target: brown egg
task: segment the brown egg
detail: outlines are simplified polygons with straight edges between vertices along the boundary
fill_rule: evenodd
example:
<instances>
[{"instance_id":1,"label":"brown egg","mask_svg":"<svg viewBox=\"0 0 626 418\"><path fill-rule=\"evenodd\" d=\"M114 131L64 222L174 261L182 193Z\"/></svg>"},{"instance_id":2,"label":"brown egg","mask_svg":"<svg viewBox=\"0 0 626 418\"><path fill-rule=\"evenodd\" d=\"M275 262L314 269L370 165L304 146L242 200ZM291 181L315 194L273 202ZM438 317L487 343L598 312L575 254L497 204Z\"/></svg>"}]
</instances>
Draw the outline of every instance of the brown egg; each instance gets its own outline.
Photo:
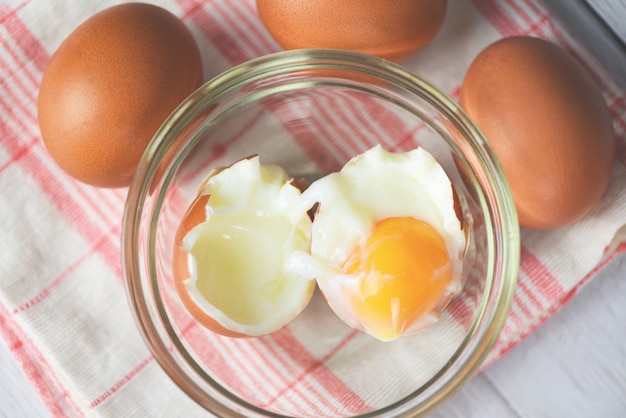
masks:
<instances>
[{"instance_id":1,"label":"brown egg","mask_svg":"<svg viewBox=\"0 0 626 418\"><path fill-rule=\"evenodd\" d=\"M447 0L355 0L351 1L323 0L257 0L257 8L260 16L270 34L284 49L313 48L326 48L358 51L397 61L402 61L421 49L433 39L442 25L446 14Z\"/></svg>"},{"instance_id":2,"label":"brown egg","mask_svg":"<svg viewBox=\"0 0 626 418\"><path fill-rule=\"evenodd\" d=\"M482 130L500 161L511 188L521 225L541 229L554 228L574 222L586 214L600 199L610 180L614 156L614 134L610 115L600 90L585 68L565 50L547 41L530 37L509 37L490 45L477 56L468 70L462 85L460 103Z\"/></svg>"},{"instance_id":3,"label":"brown egg","mask_svg":"<svg viewBox=\"0 0 626 418\"><path fill-rule=\"evenodd\" d=\"M131 3L111 7L91 17L74 30L60 46L51 59L42 79L38 101L38 117L43 140L51 156L70 175L88 184L103 187L121 187L129 184L139 161L149 141L166 118L202 81L202 64L198 48L189 30L176 16L157 6L139 3Z\"/></svg>"}]
</instances>

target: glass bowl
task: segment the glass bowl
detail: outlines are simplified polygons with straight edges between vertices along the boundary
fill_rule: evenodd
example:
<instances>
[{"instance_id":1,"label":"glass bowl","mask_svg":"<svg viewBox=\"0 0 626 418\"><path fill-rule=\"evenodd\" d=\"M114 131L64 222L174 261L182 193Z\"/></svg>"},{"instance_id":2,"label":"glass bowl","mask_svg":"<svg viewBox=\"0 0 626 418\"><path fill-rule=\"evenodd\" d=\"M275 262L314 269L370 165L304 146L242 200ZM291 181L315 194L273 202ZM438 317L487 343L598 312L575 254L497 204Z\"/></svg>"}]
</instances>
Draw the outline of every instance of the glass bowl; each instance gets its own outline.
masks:
<instances>
[{"instance_id":1,"label":"glass bowl","mask_svg":"<svg viewBox=\"0 0 626 418\"><path fill-rule=\"evenodd\" d=\"M261 57L230 69L202 86L172 113L149 144L130 187L123 221L122 260L129 300L143 337L162 369L196 402L218 416L279 417L417 416L425 414L455 393L479 368L499 334L511 302L519 265L519 228L512 198L501 168L483 136L454 100L425 80L398 65L368 55L332 50L295 50ZM267 336L254 338L230 338L217 335L200 326L184 308L174 288L171 265L175 231L208 171L258 153L262 163L281 165L294 177L312 180L342 167L349 159L379 143L391 152L423 147L435 157L450 177L461 209L467 240L463 269L463 285L434 326L418 333L385 343L348 327L330 310L318 290L306 309L286 327Z\"/></svg>"}]
</instances>

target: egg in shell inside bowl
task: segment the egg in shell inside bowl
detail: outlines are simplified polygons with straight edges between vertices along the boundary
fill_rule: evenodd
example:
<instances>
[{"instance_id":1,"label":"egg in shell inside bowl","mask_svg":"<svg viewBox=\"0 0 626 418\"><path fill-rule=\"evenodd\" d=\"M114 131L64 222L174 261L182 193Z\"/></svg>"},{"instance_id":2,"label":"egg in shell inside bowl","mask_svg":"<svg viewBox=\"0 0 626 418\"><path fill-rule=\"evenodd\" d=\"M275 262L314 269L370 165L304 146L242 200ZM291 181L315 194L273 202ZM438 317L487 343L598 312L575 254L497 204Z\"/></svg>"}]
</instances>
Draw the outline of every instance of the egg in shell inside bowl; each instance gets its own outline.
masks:
<instances>
[{"instance_id":1,"label":"egg in shell inside bowl","mask_svg":"<svg viewBox=\"0 0 626 418\"><path fill-rule=\"evenodd\" d=\"M123 226L123 263L128 294L138 325L155 358L171 378L196 402L218 416L272 417L281 416L414 416L426 414L457 391L480 367L498 335L510 307L519 263L519 228L509 188L497 160L478 129L456 103L429 82L388 61L355 52L310 49L282 52L251 60L216 77L194 93L171 114L148 146L129 191ZM410 286L401 277L407 274L415 279ZM225 242L252 236L236 245Z\"/></svg>"},{"instance_id":2,"label":"egg in shell inside bowl","mask_svg":"<svg viewBox=\"0 0 626 418\"><path fill-rule=\"evenodd\" d=\"M209 173L199 193L178 228L172 262L174 279L180 296L187 309L205 327L228 336L257 336L269 334L283 327L303 310L312 296L314 285L313 280L306 280L283 268L285 262L294 251L307 251L310 246L310 220L306 211L298 213L296 209L300 192L280 166L260 165L258 155L237 162L227 168Z\"/></svg>"}]
</instances>

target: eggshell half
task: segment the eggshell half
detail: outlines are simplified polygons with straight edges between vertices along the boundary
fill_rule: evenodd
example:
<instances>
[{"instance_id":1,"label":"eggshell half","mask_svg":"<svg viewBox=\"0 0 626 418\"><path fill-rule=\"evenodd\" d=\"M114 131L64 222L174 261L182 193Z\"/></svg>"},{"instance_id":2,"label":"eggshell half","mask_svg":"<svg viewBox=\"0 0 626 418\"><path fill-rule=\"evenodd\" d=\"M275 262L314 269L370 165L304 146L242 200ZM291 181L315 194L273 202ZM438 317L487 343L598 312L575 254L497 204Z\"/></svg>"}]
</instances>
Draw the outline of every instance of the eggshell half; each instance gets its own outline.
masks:
<instances>
[{"instance_id":1,"label":"eggshell half","mask_svg":"<svg viewBox=\"0 0 626 418\"><path fill-rule=\"evenodd\" d=\"M185 282L191 275L188 265L189 253L181 248L182 241L187 233L196 226L206 221L205 208L211 195L198 195L190 206L181 223L176 232L172 264L175 286L183 304L190 314L205 327L221 335L232 337L248 337L247 335L230 330L223 326L217 321L205 314L202 310L191 298L185 286Z\"/></svg>"}]
</instances>

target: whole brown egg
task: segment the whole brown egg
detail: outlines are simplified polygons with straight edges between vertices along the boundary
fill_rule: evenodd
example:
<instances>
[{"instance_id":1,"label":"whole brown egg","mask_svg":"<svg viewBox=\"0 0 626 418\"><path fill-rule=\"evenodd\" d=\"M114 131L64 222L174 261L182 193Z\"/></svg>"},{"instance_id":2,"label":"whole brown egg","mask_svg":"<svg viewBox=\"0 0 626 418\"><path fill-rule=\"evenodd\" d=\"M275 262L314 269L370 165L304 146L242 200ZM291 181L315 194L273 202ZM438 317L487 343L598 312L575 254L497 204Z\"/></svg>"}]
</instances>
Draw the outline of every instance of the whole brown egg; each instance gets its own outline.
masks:
<instances>
[{"instance_id":1,"label":"whole brown egg","mask_svg":"<svg viewBox=\"0 0 626 418\"><path fill-rule=\"evenodd\" d=\"M612 172L615 143L611 117L601 91L584 66L564 49L548 41L531 37L520 36L502 39L490 45L477 56L468 69L461 88L460 103L483 132L498 158L509 183L521 225L541 229L556 228L573 222L584 216L598 202L608 185Z\"/></svg>"},{"instance_id":2,"label":"whole brown egg","mask_svg":"<svg viewBox=\"0 0 626 418\"><path fill-rule=\"evenodd\" d=\"M129 3L111 7L96 14L77 27L59 47L52 57L46 69L41 83L38 100L38 118L43 140L51 156L70 175L88 184L101 187L121 187L129 184L147 144L167 117L202 81L202 63L197 45L189 30L180 19L165 9L144 3Z\"/></svg>"},{"instance_id":3,"label":"whole brown egg","mask_svg":"<svg viewBox=\"0 0 626 418\"><path fill-rule=\"evenodd\" d=\"M358 51L396 61L404 60L424 47L435 37L444 22L447 6L447 0L257 0L258 13L272 37L285 49L311 48L325 48Z\"/></svg>"}]
</instances>

